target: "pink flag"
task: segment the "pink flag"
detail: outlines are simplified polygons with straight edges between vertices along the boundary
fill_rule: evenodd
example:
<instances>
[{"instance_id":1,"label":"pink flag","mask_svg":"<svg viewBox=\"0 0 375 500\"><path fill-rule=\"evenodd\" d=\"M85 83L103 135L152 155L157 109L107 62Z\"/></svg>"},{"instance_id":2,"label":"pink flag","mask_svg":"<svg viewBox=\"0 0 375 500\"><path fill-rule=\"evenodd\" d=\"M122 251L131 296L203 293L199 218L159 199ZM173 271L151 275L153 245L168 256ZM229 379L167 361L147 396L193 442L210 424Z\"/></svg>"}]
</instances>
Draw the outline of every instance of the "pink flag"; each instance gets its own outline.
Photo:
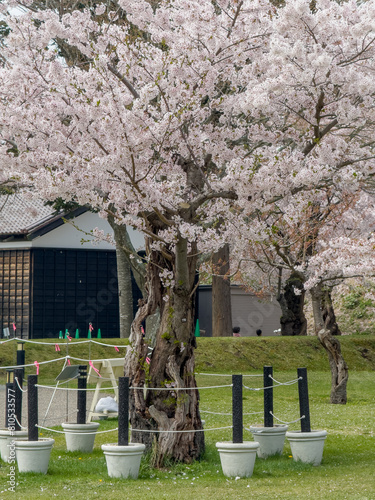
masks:
<instances>
[{"instance_id":1,"label":"pink flag","mask_svg":"<svg viewBox=\"0 0 375 500\"><path fill-rule=\"evenodd\" d=\"M92 323L89 323L89 329L91 333L94 329Z\"/></svg>"},{"instance_id":2,"label":"pink flag","mask_svg":"<svg viewBox=\"0 0 375 500\"><path fill-rule=\"evenodd\" d=\"M60 351L60 348L58 344L55 344L55 351Z\"/></svg>"},{"instance_id":3,"label":"pink flag","mask_svg":"<svg viewBox=\"0 0 375 500\"><path fill-rule=\"evenodd\" d=\"M119 350L117 346L114 346L115 349L118 353L119 351Z\"/></svg>"},{"instance_id":4,"label":"pink flag","mask_svg":"<svg viewBox=\"0 0 375 500\"><path fill-rule=\"evenodd\" d=\"M14 333L16 330L16 326L14 322L13 323L13 327Z\"/></svg>"},{"instance_id":5,"label":"pink flag","mask_svg":"<svg viewBox=\"0 0 375 500\"><path fill-rule=\"evenodd\" d=\"M72 337L68 335L67 334L67 338L70 342L72 339Z\"/></svg>"},{"instance_id":6,"label":"pink flag","mask_svg":"<svg viewBox=\"0 0 375 500\"><path fill-rule=\"evenodd\" d=\"M151 361L151 360L147 355L146 360L146 361L149 365Z\"/></svg>"},{"instance_id":7,"label":"pink flag","mask_svg":"<svg viewBox=\"0 0 375 500\"><path fill-rule=\"evenodd\" d=\"M70 359L67 359L67 363L70 367L71 364Z\"/></svg>"},{"instance_id":8,"label":"pink flag","mask_svg":"<svg viewBox=\"0 0 375 500\"><path fill-rule=\"evenodd\" d=\"M34 361L34 365L36 366L36 375L39 375L39 363L36 361Z\"/></svg>"},{"instance_id":9,"label":"pink flag","mask_svg":"<svg viewBox=\"0 0 375 500\"><path fill-rule=\"evenodd\" d=\"M89 361L89 364L92 369L97 373L100 378L101 376L98 369L95 367L94 366L92 361Z\"/></svg>"}]
</instances>

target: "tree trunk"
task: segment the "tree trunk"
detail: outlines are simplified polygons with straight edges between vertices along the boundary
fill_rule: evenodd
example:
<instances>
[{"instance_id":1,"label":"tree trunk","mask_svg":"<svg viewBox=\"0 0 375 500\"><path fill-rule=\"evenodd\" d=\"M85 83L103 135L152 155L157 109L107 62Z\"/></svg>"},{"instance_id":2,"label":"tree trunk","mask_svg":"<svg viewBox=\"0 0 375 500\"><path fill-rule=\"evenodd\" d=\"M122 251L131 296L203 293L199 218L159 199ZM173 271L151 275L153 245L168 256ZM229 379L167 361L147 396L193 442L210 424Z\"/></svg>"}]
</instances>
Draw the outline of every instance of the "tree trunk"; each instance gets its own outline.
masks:
<instances>
[{"instance_id":1,"label":"tree trunk","mask_svg":"<svg viewBox=\"0 0 375 500\"><path fill-rule=\"evenodd\" d=\"M120 330L120 338L127 338L130 336L131 326L133 319L133 299L131 273L131 267L127 256L123 248L123 237L122 232L127 230L125 226L119 226L116 224L111 224L114 231L114 237L116 245L116 256L117 268L118 290L119 310Z\"/></svg>"},{"instance_id":2,"label":"tree trunk","mask_svg":"<svg viewBox=\"0 0 375 500\"><path fill-rule=\"evenodd\" d=\"M347 395L348 367L342 355L340 343L336 336L335 338L330 329L325 323L323 316L323 303L325 292L321 284L314 287L311 291L315 328L316 333L321 343L326 350L328 354L331 371L331 387L330 402L333 404L346 404L347 400Z\"/></svg>"},{"instance_id":3,"label":"tree trunk","mask_svg":"<svg viewBox=\"0 0 375 500\"><path fill-rule=\"evenodd\" d=\"M333 306L331 292L333 291L329 288L325 288L322 300L322 310L323 320L326 328L330 330L332 334L336 336L342 334L337 322Z\"/></svg>"},{"instance_id":4,"label":"tree trunk","mask_svg":"<svg viewBox=\"0 0 375 500\"><path fill-rule=\"evenodd\" d=\"M232 336L232 323L231 300L230 279L222 277L226 275L229 271L229 245L227 244L212 256L213 271L212 286L212 337L221 337ZM216 277L215 274L221 275Z\"/></svg>"},{"instance_id":5,"label":"tree trunk","mask_svg":"<svg viewBox=\"0 0 375 500\"><path fill-rule=\"evenodd\" d=\"M301 276L297 272L293 272L286 282L283 288L279 293L277 299L281 307L282 315L280 319L281 329L281 335L287 336L302 335L307 335L307 321L304 312L304 304L305 292ZM294 291L294 287L301 291L300 295L296 295Z\"/></svg>"},{"instance_id":6,"label":"tree trunk","mask_svg":"<svg viewBox=\"0 0 375 500\"><path fill-rule=\"evenodd\" d=\"M204 437L199 411L199 395L194 376L195 354L196 341L194 334L194 279L197 257L196 245L192 244L188 255L188 242L180 236L176 244L175 252L169 259L157 251L149 251L147 300L141 305L132 324L130 342L132 348L127 353L125 361L125 374L130 377L130 385L139 388L131 391L131 409L132 441L145 443L148 449L153 448L153 466L162 467L166 459L188 463L200 457L204 450ZM141 324L146 318L154 313L158 306L160 310L160 324L157 332L155 345L149 365L146 360L147 344L141 333ZM173 275L173 282L163 284L159 276L160 269L168 269ZM179 433L162 431L192 431ZM154 433L146 431L159 431ZM150 388L161 388L156 390Z\"/></svg>"}]
</instances>

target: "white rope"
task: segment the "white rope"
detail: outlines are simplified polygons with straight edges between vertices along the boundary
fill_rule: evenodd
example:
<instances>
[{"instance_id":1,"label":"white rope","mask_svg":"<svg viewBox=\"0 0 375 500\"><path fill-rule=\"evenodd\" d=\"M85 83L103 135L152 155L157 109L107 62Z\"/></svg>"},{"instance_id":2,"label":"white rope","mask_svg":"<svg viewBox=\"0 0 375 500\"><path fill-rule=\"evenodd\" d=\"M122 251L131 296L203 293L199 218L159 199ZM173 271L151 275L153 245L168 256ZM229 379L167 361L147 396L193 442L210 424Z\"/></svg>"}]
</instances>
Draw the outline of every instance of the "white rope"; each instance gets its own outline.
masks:
<instances>
[{"instance_id":1,"label":"white rope","mask_svg":"<svg viewBox=\"0 0 375 500\"><path fill-rule=\"evenodd\" d=\"M276 385L267 386L258 388L251 388L244 385L242 386L245 388L251 391L258 391L276 388L283 386L289 386L294 384L301 380L301 377L298 377L300 378L285 382L280 382L274 379L273 379L271 375L268 376L271 378L275 383L276 381Z\"/></svg>"},{"instance_id":2,"label":"white rope","mask_svg":"<svg viewBox=\"0 0 375 500\"><path fill-rule=\"evenodd\" d=\"M27 427L22 426L20 422L18 420L16 415L14 415L15 420L20 428L23 429L25 429L26 431Z\"/></svg>"},{"instance_id":3,"label":"white rope","mask_svg":"<svg viewBox=\"0 0 375 500\"><path fill-rule=\"evenodd\" d=\"M89 377L91 378L89 379L94 378L101 379L103 381L112 381L113 379L114 378L105 377L98 375L94 373L90 373Z\"/></svg>"},{"instance_id":4,"label":"white rope","mask_svg":"<svg viewBox=\"0 0 375 500\"><path fill-rule=\"evenodd\" d=\"M212 389L221 388L232 387L232 384L228 385L217 386L199 387L187 387L183 388L173 387L168 388L166 387L155 388L145 387L147 386L142 387L138 387L132 386L128 388L130 389L138 390L142 390L167 391L180 391L195 390Z\"/></svg>"},{"instance_id":5,"label":"white rope","mask_svg":"<svg viewBox=\"0 0 375 500\"><path fill-rule=\"evenodd\" d=\"M82 340L72 338L70 342L67 338L64 343L58 342L53 342L53 339L47 339L52 341L50 342L40 342L32 340L27 339L23 339L15 337L4 341L0 341L0 345L12 341L19 341L25 343L29 343L47 346L53 346L57 345L62 346L66 346L68 341L71 345L75 344L75 345L87 343L93 343L102 346L116 348L114 347L121 348L129 348L129 345L105 344L92 339Z\"/></svg>"},{"instance_id":6,"label":"white rope","mask_svg":"<svg viewBox=\"0 0 375 500\"><path fill-rule=\"evenodd\" d=\"M31 364L20 365L2 366L0 366L0 370L5 369L19 368L30 367L35 367L35 364L33 363L29 363ZM39 365L51 363L64 360L68 357L63 357L61 358L57 358L52 360L44 361L38 363Z\"/></svg>"},{"instance_id":7,"label":"white rope","mask_svg":"<svg viewBox=\"0 0 375 500\"><path fill-rule=\"evenodd\" d=\"M15 380L19 389L20 390L24 393L27 392L27 389L23 389L20 385L18 379L18 377L15 377Z\"/></svg>"},{"instance_id":8,"label":"white rope","mask_svg":"<svg viewBox=\"0 0 375 500\"><path fill-rule=\"evenodd\" d=\"M297 419L293 421L287 422L283 421L278 418L270 411L270 413L275 419L284 424L290 425L289 424L295 423L307 417L304 416L306 415L304 415Z\"/></svg>"},{"instance_id":9,"label":"white rope","mask_svg":"<svg viewBox=\"0 0 375 500\"><path fill-rule=\"evenodd\" d=\"M98 390L105 391L112 390L116 388L118 388L118 386L103 387L97 388L89 388L83 389L62 387L52 386L43 385L39 384L35 384L35 387L41 388L58 390L71 391L93 391Z\"/></svg>"},{"instance_id":10,"label":"white rope","mask_svg":"<svg viewBox=\"0 0 375 500\"><path fill-rule=\"evenodd\" d=\"M200 413L204 413L216 415L225 416L231 416L234 414L232 413L225 413L215 412L204 410L200 410ZM257 412L243 413L243 416L248 416L256 414L262 414L263 412L262 410L261 412Z\"/></svg>"},{"instance_id":11,"label":"white rope","mask_svg":"<svg viewBox=\"0 0 375 500\"><path fill-rule=\"evenodd\" d=\"M277 386L270 386L255 388L251 388L243 384L243 387L248 390L253 391L260 391L270 389L275 387L279 387Z\"/></svg>"},{"instance_id":12,"label":"white rope","mask_svg":"<svg viewBox=\"0 0 375 500\"><path fill-rule=\"evenodd\" d=\"M194 375L206 376L225 377L230 377L233 375L229 374L221 374L203 373L195 373ZM246 375L242 375L242 377L263 377L263 375L261 374L250 374Z\"/></svg>"},{"instance_id":13,"label":"white rope","mask_svg":"<svg viewBox=\"0 0 375 500\"><path fill-rule=\"evenodd\" d=\"M233 426L228 426L226 427L221 427L205 429L179 430L181 431L175 430L177 431L163 430L151 430L137 429L131 428L132 433L133 432L137 432L156 433L170 433L168 434L185 433L202 432L218 430L229 429L233 428Z\"/></svg>"},{"instance_id":14,"label":"white rope","mask_svg":"<svg viewBox=\"0 0 375 500\"><path fill-rule=\"evenodd\" d=\"M204 410L200 410L200 413L204 413L216 415L226 416L230 416L233 414L231 413L225 413L215 412Z\"/></svg>"},{"instance_id":15,"label":"white rope","mask_svg":"<svg viewBox=\"0 0 375 500\"><path fill-rule=\"evenodd\" d=\"M280 382L275 379L270 375L269 374L269 378L270 378L278 385L292 385L296 383L300 380L302 380L302 377L297 378L290 381L284 382ZM275 387L277 387L276 385Z\"/></svg>"},{"instance_id":16,"label":"white rope","mask_svg":"<svg viewBox=\"0 0 375 500\"><path fill-rule=\"evenodd\" d=\"M72 430L72 431L67 430L65 431L60 431L50 428L45 427L38 425L36 425L37 428L57 433L64 434L68 433L69 434L77 434L77 432ZM85 432L85 435L95 434L100 434L117 431L118 429L119 428L115 428L110 430L91 432Z\"/></svg>"}]
</instances>

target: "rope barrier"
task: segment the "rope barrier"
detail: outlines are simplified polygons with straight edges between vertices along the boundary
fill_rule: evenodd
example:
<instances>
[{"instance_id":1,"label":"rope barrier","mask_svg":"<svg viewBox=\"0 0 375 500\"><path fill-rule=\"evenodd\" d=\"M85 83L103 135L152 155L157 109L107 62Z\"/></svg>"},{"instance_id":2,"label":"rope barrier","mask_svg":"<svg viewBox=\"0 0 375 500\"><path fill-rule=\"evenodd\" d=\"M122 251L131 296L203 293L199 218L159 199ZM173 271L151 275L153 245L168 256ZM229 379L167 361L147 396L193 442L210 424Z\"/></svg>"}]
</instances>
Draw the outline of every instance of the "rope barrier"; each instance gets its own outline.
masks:
<instances>
[{"instance_id":1,"label":"rope barrier","mask_svg":"<svg viewBox=\"0 0 375 500\"><path fill-rule=\"evenodd\" d=\"M15 338L4 340L6 341L0 341L0 345L9 342L13 341L17 341L25 343L30 343L40 345L49 346L53 346L57 345L62 346L66 346L67 342L60 343L58 342L54 342L53 339L47 339L52 341L50 342L40 342L32 340L26 339L22 339L17 337L13 337ZM92 339L82 340L73 339L70 341L70 345L76 344L75 345L87 343L93 343L102 346L106 347L119 348L130 348L130 345L122 345L108 344L102 343Z\"/></svg>"},{"instance_id":2,"label":"rope barrier","mask_svg":"<svg viewBox=\"0 0 375 500\"><path fill-rule=\"evenodd\" d=\"M30 364L21 365L1 366L0 365L0 370L7 369L17 368L34 367L35 365L34 363L30 363ZM64 360L67 358L69 358L69 356L65 356L67 357L58 358L51 360L50 360L39 362L39 365L52 363L55 362Z\"/></svg>"},{"instance_id":3,"label":"rope barrier","mask_svg":"<svg viewBox=\"0 0 375 500\"><path fill-rule=\"evenodd\" d=\"M104 387L96 388L89 388L83 389L62 387L54 386L50 386L38 384L35 384L36 387L40 388L57 390L72 391L93 391L100 390L104 391L111 390L117 388L119 387L117 386Z\"/></svg>"},{"instance_id":4,"label":"rope barrier","mask_svg":"<svg viewBox=\"0 0 375 500\"><path fill-rule=\"evenodd\" d=\"M16 415L14 413L14 418L20 428L25 430L28 428L23 426L22 426L20 422L18 420Z\"/></svg>"},{"instance_id":5,"label":"rope barrier","mask_svg":"<svg viewBox=\"0 0 375 500\"><path fill-rule=\"evenodd\" d=\"M205 410L200 410L200 413L204 413L216 415L226 416L230 416L233 414L231 413L227 413L213 412Z\"/></svg>"},{"instance_id":6,"label":"rope barrier","mask_svg":"<svg viewBox=\"0 0 375 500\"><path fill-rule=\"evenodd\" d=\"M24 393L28 392L27 391L27 389L23 389L20 385L18 379L18 377L15 377L15 380L19 389L20 390Z\"/></svg>"},{"instance_id":7,"label":"rope barrier","mask_svg":"<svg viewBox=\"0 0 375 500\"><path fill-rule=\"evenodd\" d=\"M38 425L36 425L37 428L50 431L51 432L53 432L63 434L68 433L72 434L76 434L78 432L66 430L67 431L59 431L51 428L45 427ZM95 434L100 434L117 431L118 429L119 428L116 428L112 429L103 431L87 432L85 432L85 435Z\"/></svg>"},{"instance_id":8,"label":"rope barrier","mask_svg":"<svg viewBox=\"0 0 375 500\"><path fill-rule=\"evenodd\" d=\"M279 386L269 386L257 388L251 388L243 384L243 387L248 390L253 391L260 391L270 389L277 387Z\"/></svg>"},{"instance_id":9,"label":"rope barrier","mask_svg":"<svg viewBox=\"0 0 375 500\"><path fill-rule=\"evenodd\" d=\"M245 385L243 385L243 387L251 391L258 391L276 388L282 386L288 386L292 385L296 383L303 378L301 377L297 378L290 381L284 382L280 382L276 380L270 375L268 376L277 384L275 385L268 386L257 388L252 388L248 387Z\"/></svg>"},{"instance_id":10,"label":"rope barrier","mask_svg":"<svg viewBox=\"0 0 375 500\"><path fill-rule=\"evenodd\" d=\"M221 427L205 429L201 429L183 430L178 431L178 430L174 431L162 430L151 430L137 429L131 428L131 431L134 432L156 433L167 433L165 434L185 433L202 432L227 429L231 429L234 427L232 426L228 426L226 427Z\"/></svg>"},{"instance_id":11,"label":"rope barrier","mask_svg":"<svg viewBox=\"0 0 375 500\"><path fill-rule=\"evenodd\" d=\"M56 358L52 360L42 361L38 363L39 365L51 363L60 361L65 360L70 360L88 362L102 362L103 358L101 359L96 359L92 360L92 359L79 358L68 355L60 358ZM28 364L22 365L0 366L0 370L6 369L31 367L35 366L35 363L32 363Z\"/></svg>"},{"instance_id":12,"label":"rope barrier","mask_svg":"<svg viewBox=\"0 0 375 500\"><path fill-rule=\"evenodd\" d=\"M178 391L197 390L210 389L223 388L232 387L232 383L228 385L218 386L198 387L187 387L183 388L173 387L168 388L166 387L154 388L143 386L145 387L140 387L132 386L128 388L130 389L138 390L142 390L167 391Z\"/></svg>"},{"instance_id":13,"label":"rope barrier","mask_svg":"<svg viewBox=\"0 0 375 500\"><path fill-rule=\"evenodd\" d=\"M221 374L203 373L195 373L195 375L206 376L224 377L230 377L233 375L229 374ZM241 375L244 377L263 377L263 374L249 374L247 375Z\"/></svg>"},{"instance_id":14,"label":"rope barrier","mask_svg":"<svg viewBox=\"0 0 375 500\"><path fill-rule=\"evenodd\" d=\"M270 411L270 414L277 420L282 423L287 425L298 422L299 421L305 418L305 415L304 415L297 419L293 421L287 422L281 420L277 417Z\"/></svg>"},{"instance_id":15,"label":"rope barrier","mask_svg":"<svg viewBox=\"0 0 375 500\"><path fill-rule=\"evenodd\" d=\"M302 377L297 378L290 381L284 382L280 382L275 379L270 375L269 374L269 378L271 378L276 384L281 385L292 385L296 383L300 380L302 380Z\"/></svg>"},{"instance_id":16,"label":"rope barrier","mask_svg":"<svg viewBox=\"0 0 375 500\"><path fill-rule=\"evenodd\" d=\"M214 412L206 410L200 410L200 413L205 413L214 415L227 416L231 416L234 414L232 413L228 413ZM260 411L262 412L257 412L243 413L243 416L248 416L256 414L261 414L264 412Z\"/></svg>"}]
</instances>

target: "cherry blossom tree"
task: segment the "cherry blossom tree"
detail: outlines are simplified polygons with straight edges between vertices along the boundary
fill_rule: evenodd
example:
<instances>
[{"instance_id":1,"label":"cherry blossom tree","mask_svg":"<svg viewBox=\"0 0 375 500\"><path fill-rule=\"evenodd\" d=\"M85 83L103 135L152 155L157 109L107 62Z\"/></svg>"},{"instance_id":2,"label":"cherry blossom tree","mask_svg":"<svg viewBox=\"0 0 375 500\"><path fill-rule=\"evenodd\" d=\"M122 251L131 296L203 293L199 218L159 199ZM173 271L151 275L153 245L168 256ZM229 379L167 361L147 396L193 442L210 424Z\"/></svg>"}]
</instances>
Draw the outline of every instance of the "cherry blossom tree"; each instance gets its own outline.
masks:
<instances>
[{"instance_id":1,"label":"cherry blossom tree","mask_svg":"<svg viewBox=\"0 0 375 500\"><path fill-rule=\"evenodd\" d=\"M152 445L156 429L155 464L161 466L165 457L186 461L199 457L204 448L198 393L194 377L194 319L193 302L198 255L216 251L241 234L253 235L252 216L279 200L286 200L330 184L339 189L350 184L355 190L362 179L373 175L373 65L374 1L358 6L353 2L340 5L321 0L313 12L305 1L292 0L279 10L264 0L198 2L194 0L161 1L154 5L144 0L120 0L118 9L99 3L94 15L90 9L64 13L57 10L14 12L12 0L7 0L1 6L11 31L2 54L7 66L0 76L0 128L3 141L13 141L17 147L12 154L4 143L0 150L1 162L7 172L34 186L45 199L72 199L97 209L102 217L112 217L117 225L130 225L145 233L147 257L146 295L133 322L125 368L132 385L143 389L132 391L132 439ZM160 323L151 360L147 363L147 348L141 332L142 323L158 309L160 313ZM56 41L63 40L67 51L74 47L78 56L68 65ZM192 432L167 433L171 430Z\"/></svg>"}]
</instances>

